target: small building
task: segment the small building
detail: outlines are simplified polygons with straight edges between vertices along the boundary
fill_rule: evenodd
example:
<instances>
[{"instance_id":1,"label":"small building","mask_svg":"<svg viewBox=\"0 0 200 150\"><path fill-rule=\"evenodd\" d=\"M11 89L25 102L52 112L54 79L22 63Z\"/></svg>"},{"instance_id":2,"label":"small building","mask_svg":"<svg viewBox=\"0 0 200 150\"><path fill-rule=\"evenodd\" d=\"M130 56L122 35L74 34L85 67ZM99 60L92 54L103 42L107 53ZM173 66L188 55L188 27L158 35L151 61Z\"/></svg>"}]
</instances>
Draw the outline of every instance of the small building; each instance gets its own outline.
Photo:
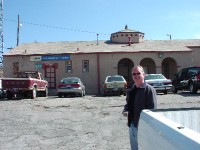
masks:
<instances>
[{"instance_id":1,"label":"small building","mask_svg":"<svg viewBox=\"0 0 200 150\"><path fill-rule=\"evenodd\" d=\"M178 40L144 40L144 33L128 29L128 26L125 26L125 29L111 34L110 40L104 41L86 41L64 42L56 42L38 43L40 42L22 44L12 49L7 53L3 55L4 62L3 75L5 77L14 77L18 71L23 71L36 70L40 71L49 83L49 93L52 95L56 93L57 85L62 77L76 76L82 79L86 87L86 94L102 94L103 83L107 75L114 75L118 74L124 76L130 86L133 82L132 81L131 70L133 66L140 65L144 67L146 73L161 73L168 78L172 79L175 73L177 73L181 68L191 66L200 65L199 59L200 55L200 39Z\"/></svg>"}]
</instances>

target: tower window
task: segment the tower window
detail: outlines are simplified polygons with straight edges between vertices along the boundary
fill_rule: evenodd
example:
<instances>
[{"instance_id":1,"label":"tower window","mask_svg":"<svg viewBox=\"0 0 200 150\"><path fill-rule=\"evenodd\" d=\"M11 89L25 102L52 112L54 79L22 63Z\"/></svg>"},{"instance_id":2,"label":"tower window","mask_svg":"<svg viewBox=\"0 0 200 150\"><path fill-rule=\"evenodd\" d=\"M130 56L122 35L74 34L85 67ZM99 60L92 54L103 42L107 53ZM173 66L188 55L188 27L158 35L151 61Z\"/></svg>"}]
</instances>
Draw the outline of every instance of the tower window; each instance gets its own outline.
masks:
<instances>
[{"instance_id":1,"label":"tower window","mask_svg":"<svg viewBox=\"0 0 200 150\"><path fill-rule=\"evenodd\" d=\"M68 73L72 73L72 62L73 61L69 60L67 61L66 62L66 72Z\"/></svg>"},{"instance_id":2,"label":"tower window","mask_svg":"<svg viewBox=\"0 0 200 150\"><path fill-rule=\"evenodd\" d=\"M82 68L83 70L81 71L85 72L89 72L89 60L83 60L82 63Z\"/></svg>"}]
</instances>

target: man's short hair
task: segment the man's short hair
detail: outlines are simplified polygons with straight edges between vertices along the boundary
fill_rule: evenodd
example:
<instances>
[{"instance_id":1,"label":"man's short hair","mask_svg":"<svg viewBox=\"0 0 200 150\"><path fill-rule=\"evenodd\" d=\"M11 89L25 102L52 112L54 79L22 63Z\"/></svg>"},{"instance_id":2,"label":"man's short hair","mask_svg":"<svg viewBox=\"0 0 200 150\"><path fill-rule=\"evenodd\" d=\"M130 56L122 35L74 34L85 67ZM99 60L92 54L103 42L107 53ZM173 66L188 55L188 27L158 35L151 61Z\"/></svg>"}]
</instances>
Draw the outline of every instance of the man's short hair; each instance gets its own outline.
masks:
<instances>
[{"instance_id":1,"label":"man's short hair","mask_svg":"<svg viewBox=\"0 0 200 150\"><path fill-rule=\"evenodd\" d=\"M138 65L137 65L133 67L132 70L136 68L140 68L143 73L144 71L144 70L142 66Z\"/></svg>"}]
</instances>

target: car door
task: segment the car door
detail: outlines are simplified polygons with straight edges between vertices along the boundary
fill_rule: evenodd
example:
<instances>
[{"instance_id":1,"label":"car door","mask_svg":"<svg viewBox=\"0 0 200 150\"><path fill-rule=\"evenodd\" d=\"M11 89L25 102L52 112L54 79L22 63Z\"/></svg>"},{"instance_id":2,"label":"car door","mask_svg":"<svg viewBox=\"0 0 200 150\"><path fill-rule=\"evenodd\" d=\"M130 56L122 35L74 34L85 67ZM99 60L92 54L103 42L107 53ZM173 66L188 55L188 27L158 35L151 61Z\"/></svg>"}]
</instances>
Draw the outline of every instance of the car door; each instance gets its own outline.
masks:
<instances>
[{"instance_id":1,"label":"car door","mask_svg":"<svg viewBox=\"0 0 200 150\"><path fill-rule=\"evenodd\" d=\"M180 84L182 71L181 69L176 75L175 73L175 76L172 82L173 86L177 89L179 89L181 85Z\"/></svg>"},{"instance_id":2,"label":"car door","mask_svg":"<svg viewBox=\"0 0 200 150\"><path fill-rule=\"evenodd\" d=\"M185 72L186 69L184 69L180 70L176 75L175 73L175 77L172 82L173 86L177 89L182 89L183 85L184 85L183 81Z\"/></svg>"},{"instance_id":3,"label":"car door","mask_svg":"<svg viewBox=\"0 0 200 150\"><path fill-rule=\"evenodd\" d=\"M188 88L188 82L189 78L188 77L188 69L186 68L182 70L180 77L180 83L181 89L185 89Z\"/></svg>"}]
</instances>

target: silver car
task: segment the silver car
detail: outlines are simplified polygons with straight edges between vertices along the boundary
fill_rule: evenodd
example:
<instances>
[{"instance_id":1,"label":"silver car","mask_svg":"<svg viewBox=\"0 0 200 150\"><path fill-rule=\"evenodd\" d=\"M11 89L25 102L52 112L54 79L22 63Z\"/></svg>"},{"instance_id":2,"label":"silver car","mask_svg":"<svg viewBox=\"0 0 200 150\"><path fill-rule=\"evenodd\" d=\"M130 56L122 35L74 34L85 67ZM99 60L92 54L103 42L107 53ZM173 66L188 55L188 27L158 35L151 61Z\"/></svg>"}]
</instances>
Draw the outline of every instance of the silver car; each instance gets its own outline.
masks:
<instances>
[{"instance_id":1,"label":"silver car","mask_svg":"<svg viewBox=\"0 0 200 150\"><path fill-rule=\"evenodd\" d=\"M103 94L104 96L109 95L124 95L124 96L126 95L127 83L123 76L119 75L115 75L111 76L107 76L103 85Z\"/></svg>"},{"instance_id":2,"label":"silver car","mask_svg":"<svg viewBox=\"0 0 200 150\"><path fill-rule=\"evenodd\" d=\"M59 97L75 96L79 96L81 97L85 96L85 87L83 83L80 78L76 77L65 77L67 78L63 78L58 85L57 93Z\"/></svg>"},{"instance_id":3,"label":"silver car","mask_svg":"<svg viewBox=\"0 0 200 150\"><path fill-rule=\"evenodd\" d=\"M167 92L172 90L172 82L171 80L166 78L166 77L161 74L147 74L145 78L145 81L149 84L153 86L157 92L164 92L162 93L167 94Z\"/></svg>"}]
</instances>

